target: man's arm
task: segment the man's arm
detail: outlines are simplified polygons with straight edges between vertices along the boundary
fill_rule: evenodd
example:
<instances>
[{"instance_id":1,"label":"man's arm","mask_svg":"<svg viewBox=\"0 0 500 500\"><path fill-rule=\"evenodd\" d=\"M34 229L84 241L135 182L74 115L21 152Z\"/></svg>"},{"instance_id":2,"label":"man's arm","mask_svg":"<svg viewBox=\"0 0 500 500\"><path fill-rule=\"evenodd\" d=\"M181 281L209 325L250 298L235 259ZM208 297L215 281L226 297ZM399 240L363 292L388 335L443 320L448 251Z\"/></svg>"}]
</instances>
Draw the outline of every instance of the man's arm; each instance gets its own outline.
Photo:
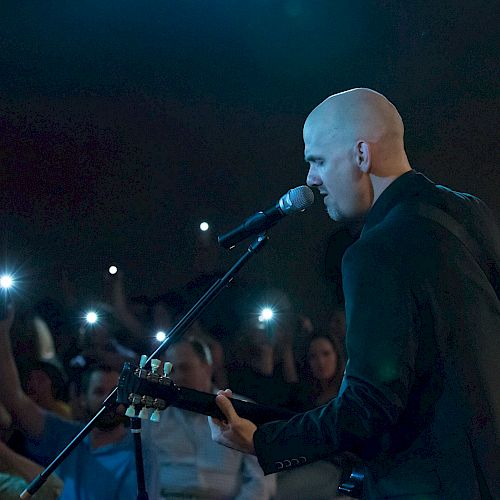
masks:
<instances>
[{"instance_id":1,"label":"man's arm","mask_svg":"<svg viewBox=\"0 0 500 500\"><path fill-rule=\"evenodd\" d=\"M344 287L348 328L346 337L349 359L339 396L328 404L292 418L289 422L276 422L260 426L254 436L254 445L259 462L267 474L325 458L346 451L352 452L363 458L370 459L382 450L382 437L396 422L406 407L415 376L415 362L419 341L415 326L416 311L411 291L411 278L406 263L407 257L396 252L387 244L364 240L350 248L344 257L343 266Z\"/></svg>"},{"instance_id":2,"label":"man's arm","mask_svg":"<svg viewBox=\"0 0 500 500\"><path fill-rule=\"evenodd\" d=\"M14 317L14 310L12 306L9 306L8 314L6 320L0 320L0 377L2 381L0 389L0 399L12 417L14 424L18 426L21 430L29 436L35 438L41 436L44 427L45 417L45 412L28 397L24 392L21 385L17 368L13 357L10 338L10 329L12 325Z\"/></svg>"},{"instance_id":3,"label":"man's arm","mask_svg":"<svg viewBox=\"0 0 500 500\"><path fill-rule=\"evenodd\" d=\"M380 450L380 438L396 421L406 406L414 377L416 351L418 346L415 329L413 304L403 256L396 255L388 248L374 248L372 244L369 251L344 257L344 281L349 329L347 335L349 359L341 392L337 398L326 405L294 417L287 422L275 422L252 428L249 421L239 418L235 413L229 400L220 394L216 401L226 415L228 424L220 423L214 438L222 444L256 454L265 473L269 474L326 458L348 450L368 459Z\"/></svg>"}]
</instances>

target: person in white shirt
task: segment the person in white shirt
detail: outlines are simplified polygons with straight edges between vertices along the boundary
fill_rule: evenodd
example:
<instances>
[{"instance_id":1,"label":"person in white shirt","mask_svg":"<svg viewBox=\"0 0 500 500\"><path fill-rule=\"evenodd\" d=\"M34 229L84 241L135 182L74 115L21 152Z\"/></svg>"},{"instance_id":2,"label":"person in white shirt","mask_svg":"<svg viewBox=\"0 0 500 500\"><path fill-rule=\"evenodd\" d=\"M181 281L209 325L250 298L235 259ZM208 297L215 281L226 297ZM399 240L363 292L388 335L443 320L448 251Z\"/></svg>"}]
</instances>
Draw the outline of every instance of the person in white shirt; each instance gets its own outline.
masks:
<instances>
[{"instance_id":1,"label":"person in white shirt","mask_svg":"<svg viewBox=\"0 0 500 500\"><path fill-rule=\"evenodd\" d=\"M161 496L165 499L185 498L194 499L216 499L261 500L269 498L275 478L265 479L256 458L222 446L212 441L210 428L206 416L169 406L161 415L160 423L147 426L152 440L155 444L159 455ZM205 392L217 393L217 389L213 387L210 350L198 340L190 338L181 340L168 349L167 359L174 364L171 377L176 385Z\"/></svg>"}]
</instances>

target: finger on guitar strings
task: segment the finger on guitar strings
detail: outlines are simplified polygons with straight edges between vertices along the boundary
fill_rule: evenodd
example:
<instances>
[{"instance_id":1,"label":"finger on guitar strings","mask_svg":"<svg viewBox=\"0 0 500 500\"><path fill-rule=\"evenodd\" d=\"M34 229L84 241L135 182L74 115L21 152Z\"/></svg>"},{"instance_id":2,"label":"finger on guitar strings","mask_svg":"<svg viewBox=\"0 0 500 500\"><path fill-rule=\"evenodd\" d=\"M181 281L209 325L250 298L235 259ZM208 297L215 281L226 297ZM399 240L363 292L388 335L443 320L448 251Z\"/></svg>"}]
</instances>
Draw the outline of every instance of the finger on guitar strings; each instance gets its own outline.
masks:
<instances>
[{"instance_id":1,"label":"finger on guitar strings","mask_svg":"<svg viewBox=\"0 0 500 500\"><path fill-rule=\"evenodd\" d=\"M216 397L216 403L219 408L222 412L226 418L227 422L230 423L237 417L237 415L229 399L223 394L218 394Z\"/></svg>"}]
</instances>

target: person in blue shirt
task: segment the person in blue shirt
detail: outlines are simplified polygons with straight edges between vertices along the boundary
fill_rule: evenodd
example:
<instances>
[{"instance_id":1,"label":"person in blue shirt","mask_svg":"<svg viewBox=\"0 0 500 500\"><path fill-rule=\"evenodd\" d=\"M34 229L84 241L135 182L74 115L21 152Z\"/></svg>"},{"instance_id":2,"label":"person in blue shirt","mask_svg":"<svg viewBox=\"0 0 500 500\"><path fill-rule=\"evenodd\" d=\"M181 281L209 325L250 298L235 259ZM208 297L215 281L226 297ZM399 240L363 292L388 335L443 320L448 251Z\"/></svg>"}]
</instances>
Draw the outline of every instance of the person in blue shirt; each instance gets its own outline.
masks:
<instances>
[{"instance_id":1,"label":"person in blue shirt","mask_svg":"<svg viewBox=\"0 0 500 500\"><path fill-rule=\"evenodd\" d=\"M56 471L64 482L61 500L134 500L137 496L137 487L134 450L132 437L125 426L126 418L112 409L102 415L98 423L86 437L60 466ZM0 375L3 381L0 398L12 416L13 422L27 436L27 447L33 459L47 465L82 428L82 424L64 419L39 407L22 390L17 369L11 351L9 332L14 314L12 308L6 320L0 321ZM84 377L82 388L85 409L88 417L92 417L101 407L103 401L117 384L119 373L101 365L88 369ZM144 449L147 488L151 499L157 496L157 472L154 449L145 442Z\"/></svg>"}]
</instances>

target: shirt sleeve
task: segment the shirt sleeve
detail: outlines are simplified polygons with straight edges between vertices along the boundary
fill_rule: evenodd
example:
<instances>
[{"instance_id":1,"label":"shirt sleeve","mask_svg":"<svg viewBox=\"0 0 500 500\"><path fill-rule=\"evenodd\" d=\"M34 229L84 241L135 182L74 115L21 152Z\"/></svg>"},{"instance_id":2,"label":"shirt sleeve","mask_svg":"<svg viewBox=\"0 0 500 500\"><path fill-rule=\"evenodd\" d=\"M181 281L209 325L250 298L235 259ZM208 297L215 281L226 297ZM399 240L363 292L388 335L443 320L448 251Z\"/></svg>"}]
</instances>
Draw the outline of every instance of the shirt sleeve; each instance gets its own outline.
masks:
<instances>
[{"instance_id":1,"label":"shirt sleeve","mask_svg":"<svg viewBox=\"0 0 500 500\"><path fill-rule=\"evenodd\" d=\"M301 465L347 451L352 452L364 458L373 457L382 447L381 437L396 421L405 407L414 377L414 369L417 344L414 309L409 276L405 271L406 263L402 255L398 255L388 244L378 245L360 240L348 250L343 261L344 290L346 301L346 317L348 326L346 340L349 358L340 392L337 398L326 405L294 417L288 422L276 422L260 426L254 435L254 444L259 462L266 474Z\"/></svg>"},{"instance_id":2,"label":"shirt sleeve","mask_svg":"<svg viewBox=\"0 0 500 500\"><path fill-rule=\"evenodd\" d=\"M241 475L242 481L240 490L235 498L237 500L252 500L257 498L261 499L266 498L265 494L265 479L261 469L255 457L250 455L245 454L242 461L241 468Z\"/></svg>"},{"instance_id":3,"label":"shirt sleeve","mask_svg":"<svg viewBox=\"0 0 500 500\"><path fill-rule=\"evenodd\" d=\"M26 449L31 459L45 466L49 464L77 434L82 428L82 424L64 419L51 412L46 412L43 433L37 438L27 438L26 443Z\"/></svg>"}]
</instances>

